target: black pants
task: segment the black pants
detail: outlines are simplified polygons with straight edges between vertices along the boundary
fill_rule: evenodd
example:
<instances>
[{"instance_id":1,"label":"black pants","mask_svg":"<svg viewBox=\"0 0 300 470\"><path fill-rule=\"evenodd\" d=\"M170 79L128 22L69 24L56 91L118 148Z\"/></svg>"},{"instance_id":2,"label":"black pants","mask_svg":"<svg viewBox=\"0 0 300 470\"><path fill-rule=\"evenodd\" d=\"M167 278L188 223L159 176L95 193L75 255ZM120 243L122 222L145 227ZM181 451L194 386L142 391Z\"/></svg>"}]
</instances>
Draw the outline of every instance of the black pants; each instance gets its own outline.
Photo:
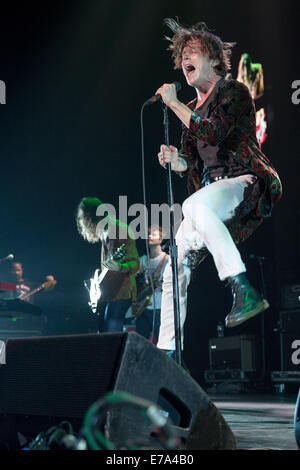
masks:
<instances>
[{"instance_id":1,"label":"black pants","mask_svg":"<svg viewBox=\"0 0 300 470\"><path fill-rule=\"evenodd\" d=\"M126 313L131 304L131 298L129 299L119 300L112 302L108 302L105 307L104 316L100 314L100 319L99 332L122 332L124 326Z\"/></svg>"}]
</instances>

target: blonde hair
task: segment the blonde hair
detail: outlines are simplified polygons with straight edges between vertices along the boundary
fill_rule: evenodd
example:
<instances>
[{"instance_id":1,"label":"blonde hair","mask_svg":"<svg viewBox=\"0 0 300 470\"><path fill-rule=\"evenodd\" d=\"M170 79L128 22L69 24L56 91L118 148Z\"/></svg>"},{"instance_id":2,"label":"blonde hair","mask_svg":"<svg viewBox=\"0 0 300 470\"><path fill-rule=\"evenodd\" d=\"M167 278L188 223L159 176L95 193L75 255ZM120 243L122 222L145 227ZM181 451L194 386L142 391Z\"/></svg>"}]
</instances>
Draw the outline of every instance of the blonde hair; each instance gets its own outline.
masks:
<instances>
[{"instance_id":1,"label":"blonde hair","mask_svg":"<svg viewBox=\"0 0 300 470\"><path fill-rule=\"evenodd\" d=\"M98 198L94 197L84 197L80 202L77 208L76 214L76 218L77 228L80 235L86 240L91 243L97 243L99 240L99 235L96 230L98 222L103 218L96 215L97 210L98 206L104 204Z\"/></svg>"}]
</instances>

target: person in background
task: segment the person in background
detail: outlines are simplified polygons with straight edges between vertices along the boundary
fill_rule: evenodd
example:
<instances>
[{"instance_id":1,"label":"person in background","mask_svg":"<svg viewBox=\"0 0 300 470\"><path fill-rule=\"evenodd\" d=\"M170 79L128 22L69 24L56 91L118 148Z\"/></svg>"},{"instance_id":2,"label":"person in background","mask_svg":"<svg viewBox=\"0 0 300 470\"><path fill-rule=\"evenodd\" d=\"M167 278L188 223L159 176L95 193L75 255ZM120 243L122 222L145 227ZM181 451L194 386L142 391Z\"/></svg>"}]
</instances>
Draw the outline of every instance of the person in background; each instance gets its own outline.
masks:
<instances>
[{"instance_id":1,"label":"person in background","mask_svg":"<svg viewBox=\"0 0 300 470\"><path fill-rule=\"evenodd\" d=\"M162 228L158 226L151 226L148 231L149 259L147 255L140 256L140 266L139 273L144 274L144 284L137 296L139 300L140 309L144 311L140 313L136 312L137 317L136 322L136 332L146 338L151 340L155 344L157 343L160 325L161 300L162 296L162 283L164 271L169 259L169 255L163 252L161 245L163 238ZM152 288L150 278L150 274L153 280L154 294L154 300L153 297ZM146 308L143 308L146 302Z\"/></svg>"},{"instance_id":2,"label":"person in background","mask_svg":"<svg viewBox=\"0 0 300 470\"><path fill-rule=\"evenodd\" d=\"M12 283L16 284L16 291L14 292L14 296L21 299L24 297L24 300L28 301L33 303L33 298L35 294L31 295L29 294L39 286L38 282L34 282L25 277L22 263L19 261L14 261L11 266L10 278ZM43 284L47 282L47 289L48 291L54 288L56 281L53 275L47 275Z\"/></svg>"}]
</instances>

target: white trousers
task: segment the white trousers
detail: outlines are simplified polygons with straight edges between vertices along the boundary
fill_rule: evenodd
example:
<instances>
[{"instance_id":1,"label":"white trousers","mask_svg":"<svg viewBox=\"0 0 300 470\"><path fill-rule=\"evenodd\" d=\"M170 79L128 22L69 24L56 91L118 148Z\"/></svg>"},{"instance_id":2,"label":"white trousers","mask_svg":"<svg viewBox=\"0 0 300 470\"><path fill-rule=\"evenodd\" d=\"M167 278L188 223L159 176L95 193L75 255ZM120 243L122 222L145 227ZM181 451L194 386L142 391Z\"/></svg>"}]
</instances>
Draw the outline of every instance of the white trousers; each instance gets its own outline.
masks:
<instances>
[{"instance_id":1,"label":"white trousers","mask_svg":"<svg viewBox=\"0 0 300 470\"><path fill-rule=\"evenodd\" d=\"M246 271L246 269L239 252L226 226L223 222L231 219L234 215L235 210L243 201L245 188L256 180L255 176L249 174L217 181L200 189L184 201L182 208L184 219L180 225L176 235L176 244L178 248L178 275L181 335L183 346L183 328L186 316L187 302L187 290L190 280L191 271L188 265L186 257L190 250L197 250L206 246L213 258L221 281L230 276L234 276ZM174 314L173 309L173 290L171 261L170 259L164 271L161 316L161 324L157 348L175 350Z\"/></svg>"}]
</instances>

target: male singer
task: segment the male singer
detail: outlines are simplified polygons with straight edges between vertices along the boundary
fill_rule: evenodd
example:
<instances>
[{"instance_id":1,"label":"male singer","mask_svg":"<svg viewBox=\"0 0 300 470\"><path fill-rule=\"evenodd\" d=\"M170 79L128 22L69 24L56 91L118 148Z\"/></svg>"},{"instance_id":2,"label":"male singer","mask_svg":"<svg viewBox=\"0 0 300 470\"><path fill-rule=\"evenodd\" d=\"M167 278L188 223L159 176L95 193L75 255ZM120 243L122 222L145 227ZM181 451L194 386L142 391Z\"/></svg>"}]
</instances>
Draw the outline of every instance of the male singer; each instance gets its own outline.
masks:
<instances>
[{"instance_id":1,"label":"male singer","mask_svg":"<svg viewBox=\"0 0 300 470\"><path fill-rule=\"evenodd\" d=\"M264 218L270 216L274 204L280 199L282 190L279 177L269 161L259 148L256 137L255 111L253 102L246 86L232 79L226 81L225 77L230 67L230 56L233 43L224 42L217 36L211 33L203 22L188 28L169 18L166 23L174 33L169 40L175 67L182 70L188 85L195 89L196 98L186 105L178 99L175 84L164 84L156 92L182 122L182 139L180 152L171 145L162 145L158 156L161 166L171 163L171 169L181 176L186 176L190 196L184 201L182 209L184 217L176 236L178 251L178 276L180 300L181 329L186 318L187 290L190 279L191 270L197 264L190 254L211 252L220 279L231 286L233 301L232 309L224 321L227 327L237 326L268 308L269 304L249 283L244 265L236 244L250 236ZM160 333L157 347L169 351L170 356L175 349L172 277L171 266L170 262L164 272Z\"/></svg>"}]
</instances>

